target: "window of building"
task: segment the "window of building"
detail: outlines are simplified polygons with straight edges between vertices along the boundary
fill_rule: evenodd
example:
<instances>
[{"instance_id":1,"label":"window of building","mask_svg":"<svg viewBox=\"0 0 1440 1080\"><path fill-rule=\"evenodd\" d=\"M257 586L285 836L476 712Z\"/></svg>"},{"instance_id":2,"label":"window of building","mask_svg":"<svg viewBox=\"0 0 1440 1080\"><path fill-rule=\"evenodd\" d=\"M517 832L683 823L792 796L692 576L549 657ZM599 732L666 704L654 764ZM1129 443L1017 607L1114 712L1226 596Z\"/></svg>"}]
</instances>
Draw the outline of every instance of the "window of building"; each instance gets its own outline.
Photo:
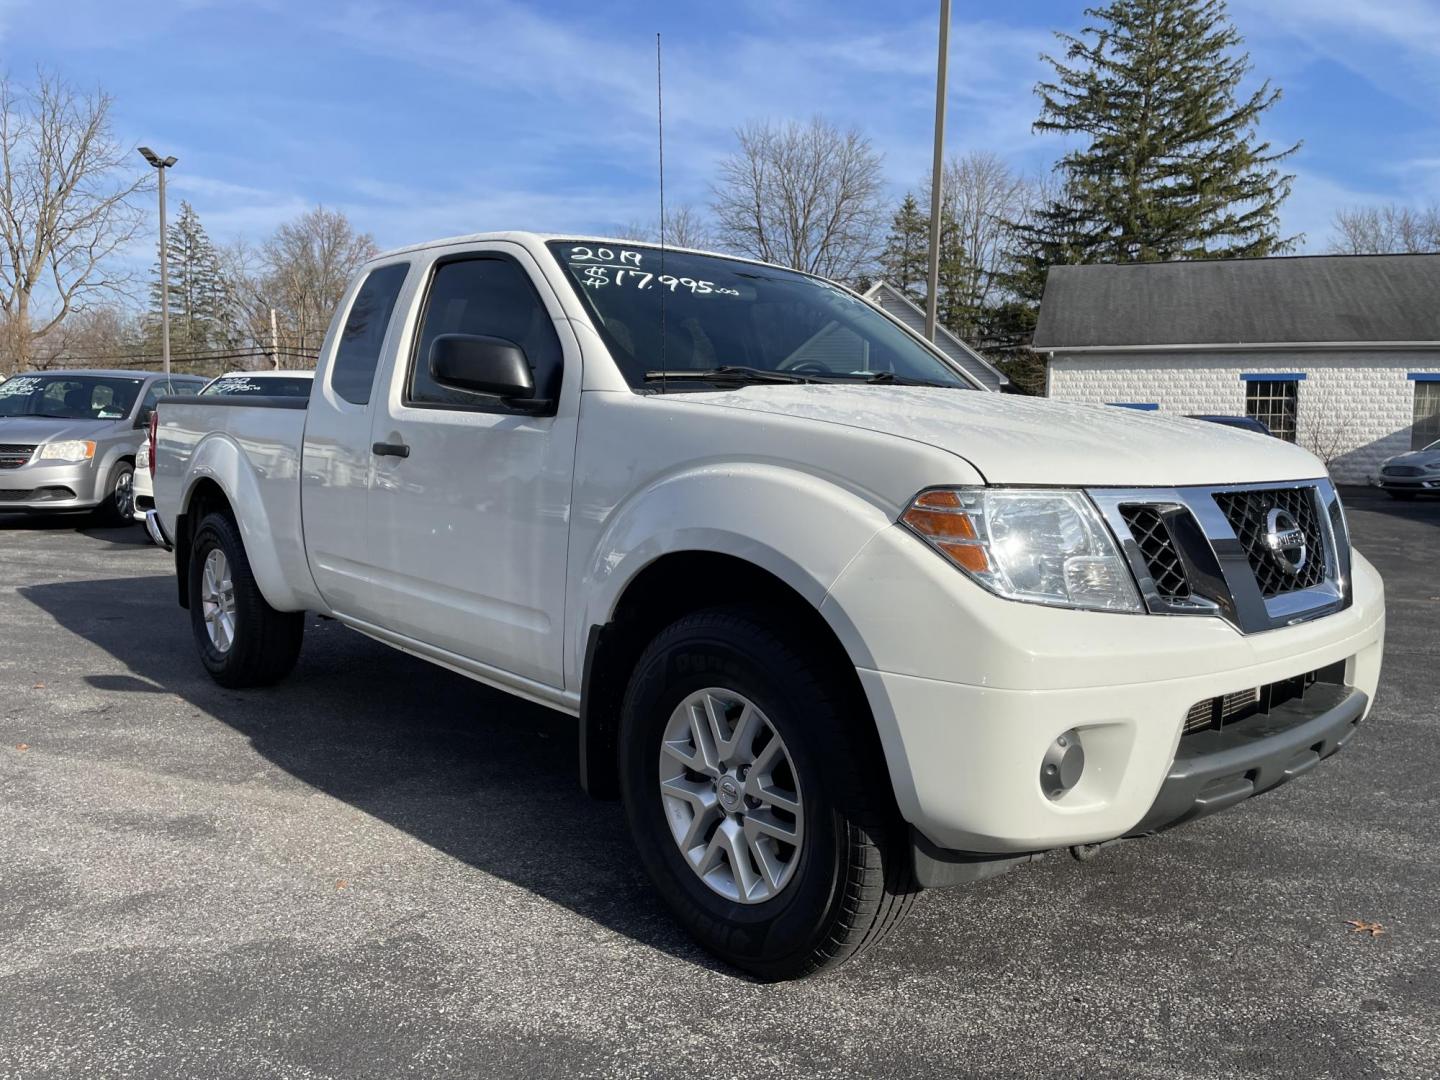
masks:
<instances>
[{"instance_id":1,"label":"window of building","mask_svg":"<svg viewBox=\"0 0 1440 1080\"><path fill-rule=\"evenodd\" d=\"M438 385L429 374L429 353L435 338L443 334L476 335L499 338L518 344L524 351L532 371L537 398L558 398L564 355L552 321L523 267L509 258L488 255L438 264L428 294L410 374L407 401L413 403L487 409L502 408L497 401Z\"/></svg>"},{"instance_id":2,"label":"window of building","mask_svg":"<svg viewBox=\"0 0 1440 1080\"><path fill-rule=\"evenodd\" d=\"M1411 449L1420 449L1440 439L1440 375L1433 379L1417 379L1414 383L1414 398Z\"/></svg>"},{"instance_id":3,"label":"window of building","mask_svg":"<svg viewBox=\"0 0 1440 1080\"><path fill-rule=\"evenodd\" d=\"M337 350L330 377L331 388L343 399L357 405L368 405L382 346L396 301L409 269L409 263L386 265L372 272L361 286L351 307Z\"/></svg>"},{"instance_id":4,"label":"window of building","mask_svg":"<svg viewBox=\"0 0 1440 1080\"><path fill-rule=\"evenodd\" d=\"M1299 381L1296 376L1276 378L1246 378L1246 416L1263 422L1274 436L1293 443L1296 439Z\"/></svg>"}]
</instances>

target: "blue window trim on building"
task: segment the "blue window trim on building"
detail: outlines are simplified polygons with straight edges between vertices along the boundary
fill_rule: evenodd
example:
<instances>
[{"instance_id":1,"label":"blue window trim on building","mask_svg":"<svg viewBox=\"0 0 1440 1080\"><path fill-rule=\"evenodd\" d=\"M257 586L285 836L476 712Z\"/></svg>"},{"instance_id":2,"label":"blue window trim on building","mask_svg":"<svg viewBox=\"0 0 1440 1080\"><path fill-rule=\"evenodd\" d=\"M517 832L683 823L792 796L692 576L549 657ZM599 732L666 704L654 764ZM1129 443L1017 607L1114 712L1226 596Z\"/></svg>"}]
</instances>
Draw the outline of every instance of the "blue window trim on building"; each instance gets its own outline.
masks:
<instances>
[{"instance_id":1,"label":"blue window trim on building","mask_svg":"<svg viewBox=\"0 0 1440 1080\"><path fill-rule=\"evenodd\" d=\"M1160 405L1153 403L1139 403L1109 402L1109 406L1130 409L1141 411L1158 411Z\"/></svg>"},{"instance_id":2,"label":"blue window trim on building","mask_svg":"<svg viewBox=\"0 0 1440 1080\"><path fill-rule=\"evenodd\" d=\"M1440 382L1440 373L1411 372L1406 376L1410 381L1425 382Z\"/></svg>"},{"instance_id":3,"label":"blue window trim on building","mask_svg":"<svg viewBox=\"0 0 1440 1080\"><path fill-rule=\"evenodd\" d=\"M1307 378L1307 373L1242 373L1239 379L1243 382L1268 382L1301 381Z\"/></svg>"}]
</instances>

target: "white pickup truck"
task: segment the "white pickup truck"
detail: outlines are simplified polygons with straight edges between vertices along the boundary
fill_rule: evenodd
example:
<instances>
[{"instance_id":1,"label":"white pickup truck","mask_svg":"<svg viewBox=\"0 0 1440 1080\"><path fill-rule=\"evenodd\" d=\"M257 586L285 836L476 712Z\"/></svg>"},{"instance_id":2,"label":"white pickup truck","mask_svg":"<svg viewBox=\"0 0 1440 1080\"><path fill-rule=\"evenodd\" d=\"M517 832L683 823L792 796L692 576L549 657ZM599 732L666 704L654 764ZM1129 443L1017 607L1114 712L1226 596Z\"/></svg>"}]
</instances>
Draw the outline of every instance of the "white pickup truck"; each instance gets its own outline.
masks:
<instances>
[{"instance_id":1,"label":"white pickup truck","mask_svg":"<svg viewBox=\"0 0 1440 1080\"><path fill-rule=\"evenodd\" d=\"M680 921L716 954L765 978L795 977L835 965L894 926L920 888L976 880L1048 851L1144 835L1241 801L1302 773L1343 745L1369 710L1381 666L1385 604L1379 575L1350 545L1341 505L1320 461L1292 444L1202 422L984 393L941 353L851 292L804 274L745 260L621 242L499 232L389 252L362 269L333 319L309 399L163 399L156 429L154 538L172 549L203 665L227 687L271 684L296 663L305 610L324 613L377 640L578 718L581 780L593 794L621 796L642 862Z\"/></svg>"}]
</instances>

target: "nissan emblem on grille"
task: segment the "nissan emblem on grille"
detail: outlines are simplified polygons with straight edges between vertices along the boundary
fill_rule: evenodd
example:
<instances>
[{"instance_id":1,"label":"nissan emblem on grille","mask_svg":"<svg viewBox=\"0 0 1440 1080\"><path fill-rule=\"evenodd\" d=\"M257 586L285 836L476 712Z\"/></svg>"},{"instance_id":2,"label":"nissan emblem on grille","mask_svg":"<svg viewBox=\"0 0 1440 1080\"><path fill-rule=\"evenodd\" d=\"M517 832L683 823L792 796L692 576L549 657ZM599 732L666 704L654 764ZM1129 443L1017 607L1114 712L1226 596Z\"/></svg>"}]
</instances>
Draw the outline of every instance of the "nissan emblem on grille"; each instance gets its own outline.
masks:
<instances>
[{"instance_id":1,"label":"nissan emblem on grille","mask_svg":"<svg viewBox=\"0 0 1440 1080\"><path fill-rule=\"evenodd\" d=\"M1305 533L1290 513L1275 506L1266 515L1266 531L1263 537L1264 543L1281 569L1289 575L1296 575L1304 568L1308 555Z\"/></svg>"}]
</instances>

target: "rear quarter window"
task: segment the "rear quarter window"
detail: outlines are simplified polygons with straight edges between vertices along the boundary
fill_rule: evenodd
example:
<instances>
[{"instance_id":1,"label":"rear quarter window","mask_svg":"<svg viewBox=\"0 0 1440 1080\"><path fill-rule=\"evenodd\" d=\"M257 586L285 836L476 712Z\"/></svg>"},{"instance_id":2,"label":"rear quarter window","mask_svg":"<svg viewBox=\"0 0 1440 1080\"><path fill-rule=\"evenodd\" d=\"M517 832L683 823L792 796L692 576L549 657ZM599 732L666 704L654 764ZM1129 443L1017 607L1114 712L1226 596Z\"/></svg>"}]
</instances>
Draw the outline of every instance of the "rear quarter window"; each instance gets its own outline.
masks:
<instances>
[{"instance_id":1,"label":"rear quarter window","mask_svg":"<svg viewBox=\"0 0 1440 1080\"><path fill-rule=\"evenodd\" d=\"M329 377L331 386L337 395L352 404L365 405L369 403L381 349L398 296L409 270L408 262L379 267L367 276L357 293L346 320Z\"/></svg>"}]
</instances>

